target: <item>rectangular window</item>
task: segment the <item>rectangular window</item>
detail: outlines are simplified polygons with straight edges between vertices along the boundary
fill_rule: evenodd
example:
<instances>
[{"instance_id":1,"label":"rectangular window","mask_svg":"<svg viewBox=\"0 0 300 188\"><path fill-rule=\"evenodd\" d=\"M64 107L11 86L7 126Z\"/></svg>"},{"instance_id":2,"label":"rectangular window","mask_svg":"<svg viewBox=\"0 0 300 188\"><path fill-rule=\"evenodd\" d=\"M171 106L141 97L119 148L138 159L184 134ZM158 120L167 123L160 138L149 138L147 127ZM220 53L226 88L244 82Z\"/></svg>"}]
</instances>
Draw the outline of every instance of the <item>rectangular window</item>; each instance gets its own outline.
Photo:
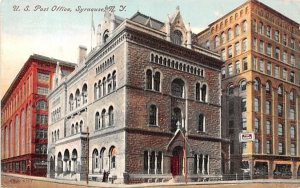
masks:
<instances>
[{"instance_id":1,"label":"rectangular window","mask_svg":"<svg viewBox=\"0 0 300 188\"><path fill-rule=\"evenodd\" d=\"M279 42L279 31L277 29L274 34L274 39L275 41Z\"/></svg>"},{"instance_id":2,"label":"rectangular window","mask_svg":"<svg viewBox=\"0 0 300 188\"><path fill-rule=\"evenodd\" d=\"M228 58L232 58L232 46L229 46L228 49Z\"/></svg>"},{"instance_id":3,"label":"rectangular window","mask_svg":"<svg viewBox=\"0 0 300 188\"><path fill-rule=\"evenodd\" d=\"M290 40L290 46L293 50L295 47L295 41L292 37Z\"/></svg>"},{"instance_id":4,"label":"rectangular window","mask_svg":"<svg viewBox=\"0 0 300 188\"><path fill-rule=\"evenodd\" d=\"M275 65L274 76L275 78L279 78L279 66L277 65Z\"/></svg>"},{"instance_id":5,"label":"rectangular window","mask_svg":"<svg viewBox=\"0 0 300 188\"><path fill-rule=\"evenodd\" d=\"M38 73L38 82L49 83L49 78L50 78L49 74L42 73Z\"/></svg>"},{"instance_id":6,"label":"rectangular window","mask_svg":"<svg viewBox=\"0 0 300 188\"><path fill-rule=\"evenodd\" d=\"M287 79L287 71L284 67L282 74L282 79L285 80Z\"/></svg>"},{"instance_id":7,"label":"rectangular window","mask_svg":"<svg viewBox=\"0 0 300 188\"><path fill-rule=\"evenodd\" d=\"M243 52L247 51L247 39L244 39L242 42L242 48Z\"/></svg>"},{"instance_id":8,"label":"rectangular window","mask_svg":"<svg viewBox=\"0 0 300 188\"><path fill-rule=\"evenodd\" d=\"M264 72L264 63L263 59L260 59L259 64L259 70L260 72Z\"/></svg>"},{"instance_id":9,"label":"rectangular window","mask_svg":"<svg viewBox=\"0 0 300 188\"><path fill-rule=\"evenodd\" d=\"M224 49L222 50L221 51L221 60L225 60L225 49Z\"/></svg>"},{"instance_id":10,"label":"rectangular window","mask_svg":"<svg viewBox=\"0 0 300 188\"><path fill-rule=\"evenodd\" d=\"M36 119L36 123L39 124L43 124L47 125L48 123L48 115L37 114Z\"/></svg>"},{"instance_id":11,"label":"rectangular window","mask_svg":"<svg viewBox=\"0 0 300 188\"><path fill-rule=\"evenodd\" d=\"M256 52L257 48L257 39L255 37L252 42L254 42L252 44L253 50L255 50Z\"/></svg>"},{"instance_id":12,"label":"rectangular window","mask_svg":"<svg viewBox=\"0 0 300 188\"><path fill-rule=\"evenodd\" d=\"M271 57L272 53L272 48L271 44L268 43L267 48L267 56Z\"/></svg>"},{"instance_id":13,"label":"rectangular window","mask_svg":"<svg viewBox=\"0 0 300 188\"><path fill-rule=\"evenodd\" d=\"M271 75L271 63L269 62L268 61L267 66L266 74Z\"/></svg>"},{"instance_id":14,"label":"rectangular window","mask_svg":"<svg viewBox=\"0 0 300 188\"><path fill-rule=\"evenodd\" d=\"M38 85L37 90L38 95L47 95L49 93L49 89L44 87L39 87Z\"/></svg>"},{"instance_id":15,"label":"rectangular window","mask_svg":"<svg viewBox=\"0 0 300 188\"><path fill-rule=\"evenodd\" d=\"M259 51L260 53L264 53L264 42L260 40L259 45Z\"/></svg>"},{"instance_id":16,"label":"rectangular window","mask_svg":"<svg viewBox=\"0 0 300 188\"><path fill-rule=\"evenodd\" d=\"M233 74L232 69L232 64L229 64L228 67L228 75L231 76L232 76L232 72Z\"/></svg>"},{"instance_id":17,"label":"rectangular window","mask_svg":"<svg viewBox=\"0 0 300 188\"><path fill-rule=\"evenodd\" d=\"M286 47L287 43L287 35L285 34L284 33L282 41L283 45L285 45Z\"/></svg>"},{"instance_id":18,"label":"rectangular window","mask_svg":"<svg viewBox=\"0 0 300 188\"><path fill-rule=\"evenodd\" d=\"M252 63L253 70L256 70L257 68L257 58L255 57L253 57L252 61L253 65Z\"/></svg>"},{"instance_id":19,"label":"rectangular window","mask_svg":"<svg viewBox=\"0 0 300 188\"><path fill-rule=\"evenodd\" d=\"M266 143L266 153L269 154L271 153L271 141L267 140Z\"/></svg>"},{"instance_id":20,"label":"rectangular window","mask_svg":"<svg viewBox=\"0 0 300 188\"><path fill-rule=\"evenodd\" d=\"M244 58L243 61L243 71L249 70L248 69L247 58Z\"/></svg>"},{"instance_id":21,"label":"rectangular window","mask_svg":"<svg viewBox=\"0 0 300 188\"><path fill-rule=\"evenodd\" d=\"M280 59L280 49L277 47L276 46L275 53L275 57L276 59Z\"/></svg>"},{"instance_id":22,"label":"rectangular window","mask_svg":"<svg viewBox=\"0 0 300 188\"><path fill-rule=\"evenodd\" d=\"M290 74L290 82L294 83L295 81L295 75L293 71L291 71Z\"/></svg>"},{"instance_id":23,"label":"rectangular window","mask_svg":"<svg viewBox=\"0 0 300 188\"><path fill-rule=\"evenodd\" d=\"M270 38L271 34L270 36L271 30L270 26L267 26L266 29L266 36Z\"/></svg>"},{"instance_id":24,"label":"rectangular window","mask_svg":"<svg viewBox=\"0 0 300 188\"><path fill-rule=\"evenodd\" d=\"M240 72L240 63L241 62L237 61L235 67L236 65L235 70L236 68L236 74L239 74Z\"/></svg>"},{"instance_id":25,"label":"rectangular window","mask_svg":"<svg viewBox=\"0 0 300 188\"><path fill-rule=\"evenodd\" d=\"M290 58L290 62L292 66L295 66L295 58L294 54L291 54Z\"/></svg>"},{"instance_id":26,"label":"rectangular window","mask_svg":"<svg viewBox=\"0 0 300 188\"><path fill-rule=\"evenodd\" d=\"M242 98L241 101L241 108L242 112L246 112L246 98Z\"/></svg>"},{"instance_id":27,"label":"rectangular window","mask_svg":"<svg viewBox=\"0 0 300 188\"><path fill-rule=\"evenodd\" d=\"M235 56L240 54L240 43L238 42L236 43L235 44Z\"/></svg>"}]
</instances>

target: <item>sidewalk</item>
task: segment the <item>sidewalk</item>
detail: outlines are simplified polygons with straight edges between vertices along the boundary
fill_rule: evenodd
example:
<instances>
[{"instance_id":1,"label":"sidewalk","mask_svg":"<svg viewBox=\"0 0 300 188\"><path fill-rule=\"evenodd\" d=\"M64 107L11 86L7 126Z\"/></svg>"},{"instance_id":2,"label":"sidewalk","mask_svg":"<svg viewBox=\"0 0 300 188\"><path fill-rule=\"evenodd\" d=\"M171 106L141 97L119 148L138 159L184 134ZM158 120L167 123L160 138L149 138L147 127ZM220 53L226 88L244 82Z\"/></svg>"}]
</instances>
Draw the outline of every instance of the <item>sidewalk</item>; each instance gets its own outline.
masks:
<instances>
[{"instance_id":1,"label":"sidewalk","mask_svg":"<svg viewBox=\"0 0 300 188\"><path fill-rule=\"evenodd\" d=\"M43 177L39 177L23 175L4 173L2 173L1 176L13 177L27 179L38 181L50 182L52 183L63 184L74 185L80 187L178 187L187 185L184 183L171 183L167 182L163 183L153 183L131 184L130 185L124 184L116 184L97 182L90 181L88 184L84 181L72 181L68 180L54 179ZM203 182L190 182L186 184L190 186L203 185L221 185L228 184L249 184L255 183L268 184L272 183L273 184L290 184L299 185L300 187L300 179L282 179L278 180L278 179L274 180L274 179L270 180L266 179L263 179L259 180L253 180L231 181L225 181Z\"/></svg>"}]
</instances>

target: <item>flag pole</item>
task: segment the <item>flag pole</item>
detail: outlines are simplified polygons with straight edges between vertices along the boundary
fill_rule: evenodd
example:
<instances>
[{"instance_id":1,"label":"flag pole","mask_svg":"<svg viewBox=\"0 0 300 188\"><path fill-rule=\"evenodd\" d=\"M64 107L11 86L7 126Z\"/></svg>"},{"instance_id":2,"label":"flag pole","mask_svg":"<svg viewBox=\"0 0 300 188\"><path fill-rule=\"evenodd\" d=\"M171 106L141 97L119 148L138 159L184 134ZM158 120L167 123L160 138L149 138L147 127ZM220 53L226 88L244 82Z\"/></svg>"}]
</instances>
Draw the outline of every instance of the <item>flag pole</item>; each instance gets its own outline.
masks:
<instances>
[{"instance_id":1,"label":"flag pole","mask_svg":"<svg viewBox=\"0 0 300 188\"><path fill-rule=\"evenodd\" d=\"M92 36L93 22L93 10L92 12L91 25L91 50L89 51L92 51Z\"/></svg>"}]
</instances>

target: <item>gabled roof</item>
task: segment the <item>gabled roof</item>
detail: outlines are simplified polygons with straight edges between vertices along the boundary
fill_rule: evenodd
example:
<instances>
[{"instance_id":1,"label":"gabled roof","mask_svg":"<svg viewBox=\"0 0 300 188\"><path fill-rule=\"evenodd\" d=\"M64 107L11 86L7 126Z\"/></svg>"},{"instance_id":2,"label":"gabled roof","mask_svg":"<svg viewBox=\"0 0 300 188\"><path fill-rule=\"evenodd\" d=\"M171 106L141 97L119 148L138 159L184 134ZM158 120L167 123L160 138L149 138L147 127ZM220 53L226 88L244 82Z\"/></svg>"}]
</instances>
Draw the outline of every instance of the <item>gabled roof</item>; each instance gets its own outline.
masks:
<instances>
[{"instance_id":1,"label":"gabled roof","mask_svg":"<svg viewBox=\"0 0 300 188\"><path fill-rule=\"evenodd\" d=\"M164 23L153 18L149 16L143 14L138 11L138 12L135 13L130 19L130 20L143 25L156 30L160 30L164 25Z\"/></svg>"}]
</instances>

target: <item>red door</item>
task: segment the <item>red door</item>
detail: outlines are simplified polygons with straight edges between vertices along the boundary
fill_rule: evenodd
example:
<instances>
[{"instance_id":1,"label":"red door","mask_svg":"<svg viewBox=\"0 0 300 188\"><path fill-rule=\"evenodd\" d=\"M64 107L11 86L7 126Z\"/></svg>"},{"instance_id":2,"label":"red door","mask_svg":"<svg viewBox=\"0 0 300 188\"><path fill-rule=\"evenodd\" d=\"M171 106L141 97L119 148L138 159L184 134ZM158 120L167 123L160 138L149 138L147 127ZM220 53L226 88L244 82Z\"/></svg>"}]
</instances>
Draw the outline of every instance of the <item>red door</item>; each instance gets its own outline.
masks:
<instances>
[{"instance_id":1,"label":"red door","mask_svg":"<svg viewBox=\"0 0 300 188\"><path fill-rule=\"evenodd\" d=\"M173 176L175 176L179 174L178 172L179 170L179 156L174 156L172 157L171 158L171 172Z\"/></svg>"}]
</instances>

